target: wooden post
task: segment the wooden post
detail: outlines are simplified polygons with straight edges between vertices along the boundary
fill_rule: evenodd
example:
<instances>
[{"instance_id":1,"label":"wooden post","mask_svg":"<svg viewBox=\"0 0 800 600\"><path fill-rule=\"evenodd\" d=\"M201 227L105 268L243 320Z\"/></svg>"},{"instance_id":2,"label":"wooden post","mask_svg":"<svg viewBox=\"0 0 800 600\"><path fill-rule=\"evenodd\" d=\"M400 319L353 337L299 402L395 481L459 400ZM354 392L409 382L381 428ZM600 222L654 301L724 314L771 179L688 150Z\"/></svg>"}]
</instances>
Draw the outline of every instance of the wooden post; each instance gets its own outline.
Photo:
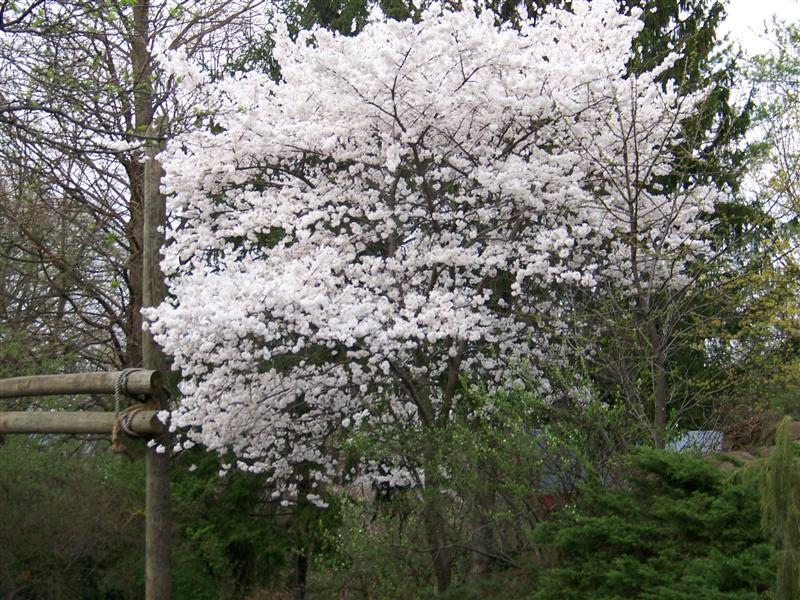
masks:
<instances>
[{"instance_id":1,"label":"wooden post","mask_svg":"<svg viewBox=\"0 0 800 600\"><path fill-rule=\"evenodd\" d=\"M0 434L28 433L63 434L110 434L117 416L110 412L67 412L23 411L21 412L0 412ZM157 411L149 410L142 410L131 417L128 425L133 432L140 435L156 434L164 429L163 425L155 418Z\"/></svg>"},{"instance_id":2,"label":"wooden post","mask_svg":"<svg viewBox=\"0 0 800 600\"><path fill-rule=\"evenodd\" d=\"M147 600L169 600L171 591L171 516L170 485L171 437L167 430L152 438L157 445L149 448L146 457L146 552L145 567ZM165 280L160 268L161 250L164 243L164 228L166 221L165 197L159 192L163 170L155 157L161 146L154 141L148 148L144 171L145 175L143 257L143 307L156 306L166 298ZM162 350L154 341L150 332L144 331L142 341L143 366L147 369L169 372L169 366ZM153 398L154 408L167 409L167 397L163 392ZM150 133L155 139L157 131L151 127Z\"/></svg>"},{"instance_id":3,"label":"wooden post","mask_svg":"<svg viewBox=\"0 0 800 600\"><path fill-rule=\"evenodd\" d=\"M132 75L134 79L134 119L136 132L145 133L147 144L143 174L142 217L142 306L146 308L159 305L166 297L165 283L160 264L166 221L165 197L159 192L163 171L155 155L162 149L160 141L160 120L155 118L157 102L154 86L154 59L151 53L153 35L150 22L150 0L137 0L133 6L133 29L130 41ZM169 600L171 592L170 565L171 561L170 457L171 441L167 431L153 438L156 446L149 448L146 458L147 485L146 494L146 542L145 575L147 600ZM144 368L169 373L166 357L147 330L142 334L142 360ZM152 398L153 408L167 408L166 396L162 393Z\"/></svg>"},{"instance_id":4,"label":"wooden post","mask_svg":"<svg viewBox=\"0 0 800 600\"><path fill-rule=\"evenodd\" d=\"M0 398L13 398L37 396L84 394L113 394L121 372L107 372L79 373L68 374L31 376L0 379ZM131 372L127 375L125 388L129 394L138 395L151 395L162 389L163 385L159 372L154 370L140 370Z\"/></svg>"}]
</instances>

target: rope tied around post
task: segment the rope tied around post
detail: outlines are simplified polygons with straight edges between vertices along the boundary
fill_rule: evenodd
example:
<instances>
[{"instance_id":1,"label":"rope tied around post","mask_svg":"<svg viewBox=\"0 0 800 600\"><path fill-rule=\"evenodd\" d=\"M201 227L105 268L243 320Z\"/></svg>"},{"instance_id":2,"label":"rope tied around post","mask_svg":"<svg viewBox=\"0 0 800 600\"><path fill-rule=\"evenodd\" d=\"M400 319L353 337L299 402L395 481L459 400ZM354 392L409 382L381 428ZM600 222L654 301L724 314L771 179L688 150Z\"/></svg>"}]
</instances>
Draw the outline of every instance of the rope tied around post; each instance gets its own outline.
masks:
<instances>
[{"instance_id":1,"label":"rope tied around post","mask_svg":"<svg viewBox=\"0 0 800 600\"><path fill-rule=\"evenodd\" d=\"M147 409L147 406L142 403L135 405L128 406L124 410L120 410L122 395L128 396L129 392L127 382L131 373L145 370L138 368L127 368L120 371L115 383L114 394L114 404L116 417L112 428L111 447L112 451L118 453L124 453L130 455L129 450L119 438L120 430L131 437L145 437L132 430L131 423L134 416L139 412Z\"/></svg>"}]
</instances>

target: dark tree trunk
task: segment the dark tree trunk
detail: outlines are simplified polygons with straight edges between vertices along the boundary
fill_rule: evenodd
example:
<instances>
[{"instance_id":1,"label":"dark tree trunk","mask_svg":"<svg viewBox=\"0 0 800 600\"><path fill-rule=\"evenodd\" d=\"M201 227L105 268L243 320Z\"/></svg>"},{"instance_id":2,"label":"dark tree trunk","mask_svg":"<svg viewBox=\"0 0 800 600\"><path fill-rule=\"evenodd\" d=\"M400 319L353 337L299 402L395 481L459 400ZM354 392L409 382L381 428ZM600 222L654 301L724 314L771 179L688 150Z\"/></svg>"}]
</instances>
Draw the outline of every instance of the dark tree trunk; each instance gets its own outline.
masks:
<instances>
[{"instance_id":1,"label":"dark tree trunk","mask_svg":"<svg viewBox=\"0 0 800 600\"><path fill-rule=\"evenodd\" d=\"M129 253L127 269L129 302L126 308L126 331L127 341L126 345L125 366L130 367L137 367L142 365L142 321L141 310L143 306L142 292L143 288L142 271L144 184L144 165L134 159L125 165L129 180L130 190L129 210L130 216L126 226L126 234Z\"/></svg>"},{"instance_id":2,"label":"dark tree trunk","mask_svg":"<svg viewBox=\"0 0 800 600\"><path fill-rule=\"evenodd\" d=\"M653 364L654 412L653 420L654 432L654 440L656 448L664 449L666 442L667 408L669 394L666 367L666 357L661 342L656 323L651 319L648 325L648 335L651 348Z\"/></svg>"},{"instance_id":3,"label":"dark tree trunk","mask_svg":"<svg viewBox=\"0 0 800 600\"><path fill-rule=\"evenodd\" d=\"M450 586L452 574L451 556L448 544L444 518L435 501L428 500L432 505L427 507L425 511L426 528L434 576L435 590L437 594L442 593Z\"/></svg>"},{"instance_id":4,"label":"dark tree trunk","mask_svg":"<svg viewBox=\"0 0 800 600\"><path fill-rule=\"evenodd\" d=\"M309 565L309 557L307 553L300 551L295 555L295 593L298 600L303 600L306 596L307 577Z\"/></svg>"}]
</instances>

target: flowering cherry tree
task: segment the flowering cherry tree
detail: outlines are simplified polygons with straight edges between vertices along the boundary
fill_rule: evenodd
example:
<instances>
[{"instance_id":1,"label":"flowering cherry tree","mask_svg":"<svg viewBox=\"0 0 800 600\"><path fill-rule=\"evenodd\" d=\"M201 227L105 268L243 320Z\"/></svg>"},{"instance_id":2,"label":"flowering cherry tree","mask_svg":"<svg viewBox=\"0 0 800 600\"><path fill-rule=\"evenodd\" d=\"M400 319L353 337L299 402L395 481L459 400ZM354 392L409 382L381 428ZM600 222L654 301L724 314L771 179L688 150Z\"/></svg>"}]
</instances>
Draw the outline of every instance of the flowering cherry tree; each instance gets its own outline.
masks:
<instances>
[{"instance_id":1,"label":"flowering cherry tree","mask_svg":"<svg viewBox=\"0 0 800 600\"><path fill-rule=\"evenodd\" d=\"M183 446L198 442L221 452L232 450L242 468L270 473L282 497L291 500L301 493L318 502L315 489L336 475L337 459L332 437L371 420L446 427L464 375L505 384L521 361L535 366L547 346L545 329L557 331L561 292L572 285L591 290L605 277L631 289L683 284L687 264L707 251L703 236L714 198L711 190L691 186L670 195L658 193L657 179L672 169L681 120L691 112L698 98L678 96L674 86L654 82L675 57L654 71L633 77L626 72L632 40L640 28L638 13L619 14L614 0L573 1L571 12L551 10L535 25L497 29L489 15L430 8L419 23L377 20L351 39L317 29L292 41L286 32L278 32L275 53L283 75L279 84L258 73L209 84L177 58L172 66L205 91L215 126L181 135L164 153L171 239L162 266L170 279L171 299L149 314L150 327L181 373L181 404L172 415L173 426L186 429Z\"/></svg>"}]
</instances>

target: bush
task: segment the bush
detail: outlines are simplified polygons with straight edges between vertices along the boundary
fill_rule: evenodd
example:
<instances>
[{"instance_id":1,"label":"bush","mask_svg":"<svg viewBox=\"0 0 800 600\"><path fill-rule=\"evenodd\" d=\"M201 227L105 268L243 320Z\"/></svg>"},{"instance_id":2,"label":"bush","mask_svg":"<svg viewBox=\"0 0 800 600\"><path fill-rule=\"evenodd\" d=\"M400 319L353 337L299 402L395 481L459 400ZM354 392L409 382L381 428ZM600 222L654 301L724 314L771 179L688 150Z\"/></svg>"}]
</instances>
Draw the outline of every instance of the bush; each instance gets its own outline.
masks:
<instances>
[{"instance_id":1,"label":"bush","mask_svg":"<svg viewBox=\"0 0 800 600\"><path fill-rule=\"evenodd\" d=\"M740 475L726 477L700 457L642 449L631 455L624 470L623 486L611 488L595 482L589 485L578 503L551 522L541 525L534 534L543 558L543 565L533 573L538 587L532 598L647 598L660 600L686 598L764 598L774 579L775 552L760 529L759 495L755 483L747 481Z\"/></svg>"},{"instance_id":2,"label":"bush","mask_svg":"<svg viewBox=\"0 0 800 600\"><path fill-rule=\"evenodd\" d=\"M71 441L59 441L51 437L9 437L0 450L0 592L2 598L51 599L137 598L143 596L144 499L143 466L106 453L97 454Z\"/></svg>"},{"instance_id":3,"label":"bush","mask_svg":"<svg viewBox=\"0 0 800 600\"><path fill-rule=\"evenodd\" d=\"M0 598L36 599L131 600L144 597L144 556L145 486L144 459L131 460L109 453L105 444L89 444L58 436L9 436L0 449ZM172 591L174 599L209 600L245 597L249 591L265 586L286 588L295 519L278 519L273 505L265 501L264 477L235 471L220 479L218 456L199 450L174 457L172 488L173 514ZM127 441L136 454L143 454L142 441ZM194 461L198 467L190 472L187 466Z\"/></svg>"},{"instance_id":4,"label":"bush","mask_svg":"<svg viewBox=\"0 0 800 600\"><path fill-rule=\"evenodd\" d=\"M334 542L338 550L322 567L309 590L328 598L345 590L354 597L417 598L433 587L430 575L431 543L425 513L426 507L435 506L446 537L452 577L458 591L466 589L457 583L479 579L485 582L488 574L499 573L497 581L503 590L502 573L513 572L532 549L531 534L535 526L572 497L590 464L606 476L622 425L619 413L590 400L580 407L543 400L538 392L519 389L490 392L483 387L464 384L459 401L446 428L423 429L412 424L390 424L350 438L346 451L365 463L403 467L425 482L425 486L414 484L414 476L395 484L378 484L369 489L344 489L352 495L344 504L344 523ZM482 588L478 596L488 597L489 588Z\"/></svg>"}]
</instances>

